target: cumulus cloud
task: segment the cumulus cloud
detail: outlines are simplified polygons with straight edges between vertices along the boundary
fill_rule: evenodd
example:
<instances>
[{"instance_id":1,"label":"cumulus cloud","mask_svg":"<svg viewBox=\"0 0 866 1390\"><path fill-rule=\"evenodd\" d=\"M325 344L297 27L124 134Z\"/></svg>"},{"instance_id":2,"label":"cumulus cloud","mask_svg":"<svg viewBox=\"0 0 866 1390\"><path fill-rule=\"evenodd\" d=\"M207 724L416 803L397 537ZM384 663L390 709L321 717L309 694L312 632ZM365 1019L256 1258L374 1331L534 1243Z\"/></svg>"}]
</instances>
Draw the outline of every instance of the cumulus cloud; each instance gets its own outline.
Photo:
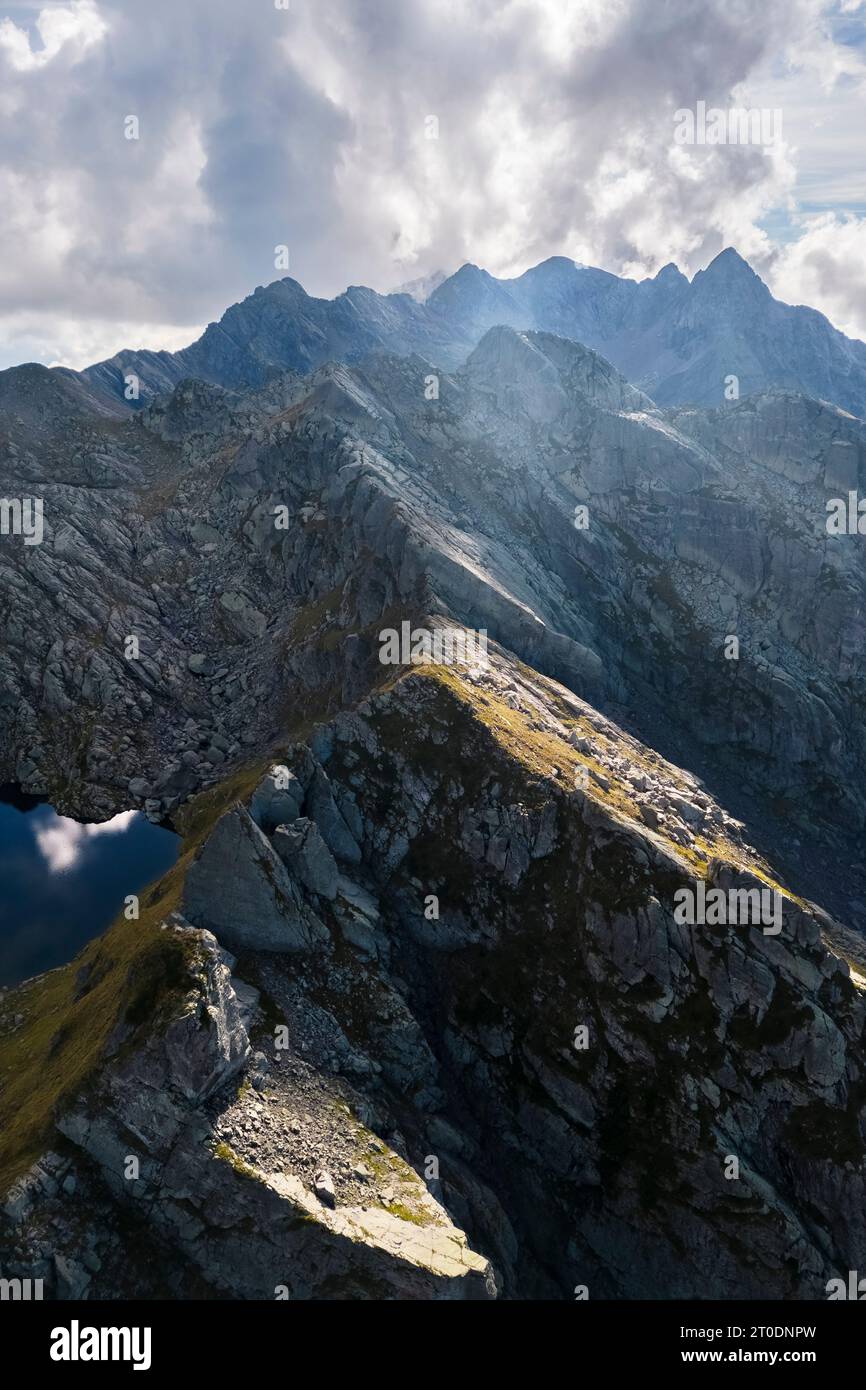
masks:
<instances>
[{"instance_id":1,"label":"cumulus cloud","mask_svg":"<svg viewBox=\"0 0 866 1390\"><path fill-rule=\"evenodd\" d=\"M59 4L7 5L0 41L0 363L33 358L81 366L124 345L177 347L252 288L276 278L275 247L289 245L290 271L311 293L331 295L356 282L384 289L472 260L499 274L514 274L552 253L639 277L673 259L690 273L733 242L785 297L808 298L847 325L866 324L856 301L844 301L845 274L857 249L847 213L857 187L864 67L852 34L863 28L862 5L832 0L588 0L568 5L556 0L297 0L285 11L269 0L238 5L237 0L72 0ZM783 109L783 140L769 152L754 146L677 146L673 112L701 101L720 107L759 104ZM127 139L129 115L137 118L139 139Z\"/></svg>"},{"instance_id":2,"label":"cumulus cloud","mask_svg":"<svg viewBox=\"0 0 866 1390\"><path fill-rule=\"evenodd\" d=\"M804 219L802 233L797 240L775 253L766 277L778 298L790 303L818 305L842 331L853 337L866 338L866 220L854 217L842 218L829 213Z\"/></svg>"},{"instance_id":3,"label":"cumulus cloud","mask_svg":"<svg viewBox=\"0 0 866 1390\"><path fill-rule=\"evenodd\" d=\"M71 0L70 4L43 8L36 18L34 27L42 46L33 49L28 29L17 25L12 18L5 18L0 25L0 50L4 51L12 68L17 71L26 71L48 65L65 46L70 50L74 61L105 36L106 28L93 0Z\"/></svg>"},{"instance_id":4,"label":"cumulus cloud","mask_svg":"<svg viewBox=\"0 0 866 1390\"><path fill-rule=\"evenodd\" d=\"M46 827L33 827L37 845L51 873L60 873L74 866L78 861L87 842L96 837L121 833L127 830L137 813L133 810L118 814L106 822L97 824L82 824L68 818L58 816Z\"/></svg>"}]
</instances>

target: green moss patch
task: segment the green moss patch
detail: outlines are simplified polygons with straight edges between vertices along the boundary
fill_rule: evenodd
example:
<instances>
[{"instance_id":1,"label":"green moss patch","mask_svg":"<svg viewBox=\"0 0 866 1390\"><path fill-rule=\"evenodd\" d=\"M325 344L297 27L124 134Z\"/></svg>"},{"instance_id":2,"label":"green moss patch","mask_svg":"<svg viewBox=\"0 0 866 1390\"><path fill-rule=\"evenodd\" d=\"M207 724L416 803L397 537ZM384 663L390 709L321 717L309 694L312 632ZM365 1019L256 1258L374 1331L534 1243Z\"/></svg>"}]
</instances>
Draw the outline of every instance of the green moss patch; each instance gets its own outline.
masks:
<instances>
[{"instance_id":1,"label":"green moss patch","mask_svg":"<svg viewBox=\"0 0 866 1390\"><path fill-rule=\"evenodd\" d=\"M0 1035L0 1191L4 1191L39 1155L50 1140L56 1111L82 1090L101 1062L109 1039L119 1025L148 1028L188 991L195 944L159 928L164 916L178 906L182 876L177 865L150 894L138 921L117 920L104 934L87 945L72 962L9 991L4 1000L4 1015L24 1014L24 1022L14 1031Z\"/></svg>"}]
</instances>

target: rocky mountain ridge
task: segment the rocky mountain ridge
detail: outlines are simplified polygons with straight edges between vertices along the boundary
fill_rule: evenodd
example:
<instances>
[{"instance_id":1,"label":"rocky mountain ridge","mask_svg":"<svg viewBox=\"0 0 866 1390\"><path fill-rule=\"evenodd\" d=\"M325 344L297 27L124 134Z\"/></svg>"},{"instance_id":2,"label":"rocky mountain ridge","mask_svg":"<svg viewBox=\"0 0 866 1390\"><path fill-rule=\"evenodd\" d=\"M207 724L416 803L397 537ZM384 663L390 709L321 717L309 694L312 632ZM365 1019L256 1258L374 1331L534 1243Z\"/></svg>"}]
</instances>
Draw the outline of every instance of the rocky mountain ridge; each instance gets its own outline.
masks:
<instances>
[{"instance_id":1,"label":"rocky mountain ridge","mask_svg":"<svg viewBox=\"0 0 866 1390\"><path fill-rule=\"evenodd\" d=\"M720 405L730 397L732 377L740 397L777 386L831 402L858 416L866 416L866 345L843 335L814 309L780 303L736 251L728 247L690 281L674 265L665 266L654 278L637 282L554 256L512 280L499 280L473 264L464 265L419 303L410 293L382 294L354 285L331 301L309 296L291 277L273 282L229 309L198 341L179 353L126 351L81 373L83 380L108 400L124 399L131 373L141 402L170 390L188 376L239 390L256 389L282 370L306 373L331 358L353 364L377 348L403 356L416 352L446 371L461 366L486 330L499 324L572 338L596 350L660 405Z\"/></svg>"},{"instance_id":2,"label":"rocky mountain ridge","mask_svg":"<svg viewBox=\"0 0 866 1390\"><path fill-rule=\"evenodd\" d=\"M36 453L27 416L7 417L6 489L38 479L46 500L46 542L31 552L4 546L0 575L6 590L6 649L0 653L6 734L4 774L77 814L105 816L135 797L162 816L248 749L279 736L277 710L295 685L336 706L369 688L379 664L377 635L385 614L438 612L487 631L527 662L631 718L649 743L668 738L670 751L784 806L808 803L810 820L857 829L865 807L856 769L862 757L863 556L858 536L828 536L825 498L866 486L863 425L843 412L787 393L772 392L712 410L661 412L593 352L555 336L493 329L458 373L437 375L438 399L425 399L430 363L375 353L360 369L330 363L304 379L290 374L246 397L191 382L134 417L44 420ZM138 639L139 657L125 658L127 636ZM724 655L732 634L740 645L736 661ZM676 722L667 717L672 699L682 701ZM40 731L51 720L52 754Z\"/></svg>"},{"instance_id":3,"label":"rocky mountain ridge","mask_svg":"<svg viewBox=\"0 0 866 1390\"><path fill-rule=\"evenodd\" d=\"M44 497L44 542L0 547L0 776L84 819L138 806L184 835L179 865L71 965L19 987L0 1000L0 1264L5 1277L44 1277L54 1297L426 1298L671 1297L823 1298L827 1280L863 1264L865 890L862 885L864 562L859 536L828 533L826 498L866 487L866 425L849 411L777 385L719 406L661 406L590 346L547 331L496 323L452 370L408 345L278 370L264 329L255 379L237 387L186 378L133 411L111 396L109 379L28 367L0 375L0 490ZM780 894L781 932L737 922L687 926L675 916L676 892L696 886ZM380 661L382 630L485 630L488 661L401 668ZM472 319L462 279L439 286L444 317ZM297 342L311 340L303 303L288 289ZM399 333L425 306L396 307ZM762 294L734 265L744 301ZM659 294L685 292L665 273Z\"/></svg>"}]
</instances>

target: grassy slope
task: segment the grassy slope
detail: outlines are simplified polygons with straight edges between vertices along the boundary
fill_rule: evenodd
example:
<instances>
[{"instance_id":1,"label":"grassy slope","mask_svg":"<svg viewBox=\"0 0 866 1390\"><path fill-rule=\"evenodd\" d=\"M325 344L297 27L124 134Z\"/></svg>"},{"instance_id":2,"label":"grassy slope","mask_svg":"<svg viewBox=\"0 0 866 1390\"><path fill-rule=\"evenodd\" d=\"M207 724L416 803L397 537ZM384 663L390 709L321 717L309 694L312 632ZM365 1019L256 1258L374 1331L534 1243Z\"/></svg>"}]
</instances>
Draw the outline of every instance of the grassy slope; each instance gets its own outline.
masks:
<instances>
[{"instance_id":1,"label":"grassy slope","mask_svg":"<svg viewBox=\"0 0 866 1390\"><path fill-rule=\"evenodd\" d=\"M415 676L435 680L459 699L515 763L533 774L553 780L564 790L573 789L575 772L582 767L603 775L609 784L607 790L591 779L586 794L615 821L635 823L646 834L632 790L591 754L582 753L547 731L536 728L527 713L512 708L493 693L467 684L453 668L431 666L415 670ZM690 867L696 876L705 877L710 858L718 858L755 875L796 902L802 901L775 881L767 864L743 856L742 850L720 832L712 837L696 837L696 851L667 840L669 851ZM574 715L558 698L556 685L529 671L535 688L541 688L562 723L600 745L606 745L625 757L632 765L658 776L666 764L649 750L639 751L633 741L618 743L597 733L586 719ZM667 775L663 780L672 780L672 768Z\"/></svg>"},{"instance_id":2,"label":"grassy slope","mask_svg":"<svg viewBox=\"0 0 866 1390\"><path fill-rule=\"evenodd\" d=\"M103 934L92 941L68 964L9 991L3 1002L6 1016L24 1014L24 1022L17 1030L0 1035L0 1193L25 1171L50 1141L54 1113L64 1102L80 1092L102 1059L107 1041L121 1020L146 1028L174 997L187 992L191 947L159 929L164 917L179 906L186 867L214 823L229 805L250 795L265 766L258 762L193 800L179 817L184 846L177 864L151 889L142 894L140 920L128 921L121 915ZM85 983L79 983L86 968L90 968Z\"/></svg>"}]
</instances>

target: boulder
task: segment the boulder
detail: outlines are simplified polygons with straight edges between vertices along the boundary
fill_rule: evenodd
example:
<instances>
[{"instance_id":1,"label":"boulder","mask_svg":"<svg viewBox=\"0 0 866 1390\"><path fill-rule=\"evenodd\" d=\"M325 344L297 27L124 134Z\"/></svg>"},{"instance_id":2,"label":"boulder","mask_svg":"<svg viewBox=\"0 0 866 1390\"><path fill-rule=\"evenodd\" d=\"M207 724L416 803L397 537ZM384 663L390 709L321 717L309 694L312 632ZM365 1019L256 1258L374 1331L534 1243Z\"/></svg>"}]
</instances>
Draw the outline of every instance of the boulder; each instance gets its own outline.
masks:
<instances>
[{"instance_id":1,"label":"boulder","mask_svg":"<svg viewBox=\"0 0 866 1390\"><path fill-rule=\"evenodd\" d=\"M242 805L237 804L219 820L188 871L184 887L183 912L193 924L211 929L219 941L233 950L249 949L281 952L306 951L328 936L324 926L301 902L300 895L271 844Z\"/></svg>"},{"instance_id":2,"label":"boulder","mask_svg":"<svg viewBox=\"0 0 866 1390\"><path fill-rule=\"evenodd\" d=\"M272 834L279 825L293 821L299 816L304 797L303 786L287 767L273 767L265 776L255 790L250 805L250 813L257 826L267 834Z\"/></svg>"},{"instance_id":3,"label":"boulder","mask_svg":"<svg viewBox=\"0 0 866 1390\"><path fill-rule=\"evenodd\" d=\"M321 768L317 767L313 775L308 794L307 808L310 816L314 819L327 846L336 858L357 865L361 860L361 851L335 801L329 778Z\"/></svg>"},{"instance_id":4,"label":"boulder","mask_svg":"<svg viewBox=\"0 0 866 1390\"><path fill-rule=\"evenodd\" d=\"M332 901L337 895L338 867L316 824L304 816L289 824L278 825L274 834L273 845L292 876L296 878L309 890Z\"/></svg>"},{"instance_id":5,"label":"boulder","mask_svg":"<svg viewBox=\"0 0 866 1390\"><path fill-rule=\"evenodd\" d=\"M316 1195L323 1204L333 1209L336 1204L334 1182L330 1173L323 1169L316 1174L314 1181L314 1188Z\"/></svg>"}]
</instances>

